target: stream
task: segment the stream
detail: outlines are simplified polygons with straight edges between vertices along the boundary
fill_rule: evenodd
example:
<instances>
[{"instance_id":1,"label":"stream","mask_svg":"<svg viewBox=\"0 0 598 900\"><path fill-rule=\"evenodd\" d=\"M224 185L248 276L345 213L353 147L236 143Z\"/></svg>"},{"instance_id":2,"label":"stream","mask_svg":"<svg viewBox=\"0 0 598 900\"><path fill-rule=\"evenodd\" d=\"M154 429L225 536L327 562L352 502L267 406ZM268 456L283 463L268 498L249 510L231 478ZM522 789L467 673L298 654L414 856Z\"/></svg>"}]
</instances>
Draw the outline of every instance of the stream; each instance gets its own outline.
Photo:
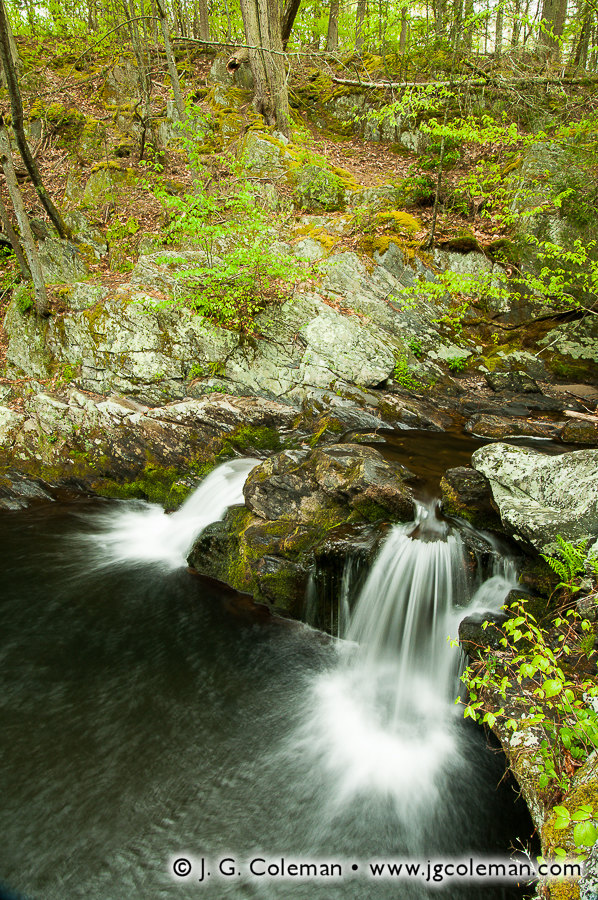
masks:
<instances>
[{"instance_id":1,"label":"stream","mask_svg":"<svg viewBox=\"0 0 598 900\"><path fill-rule=\"evenodd\" d=\"M400 882L371 875L371 861L504 857L528 844L532 828L527 810L504 773L504 758L455 706L460 659L447 640L468 610L499 607L514 578L508 561L499 560L484 580L467 579L459 533L422 504L415 523L393 527L346 620L345 640L337 641L298 623L261 616L250 606L188 574L183 560L195 533L240 499L243 481L255 460L238 460L213 472L178 512L169 516L148 503L80 499L0 513L2 569L0 676L2 750L0 828L0 896L41 900L149 898L387 898L512 898L525 896L516 884L425 881L424 873ZM317 863L319 878L279 877L283 861ZM343 877L322 874L336 864ZM270 864L279 874L262 875Z\"/></svg>"}]
</instances>

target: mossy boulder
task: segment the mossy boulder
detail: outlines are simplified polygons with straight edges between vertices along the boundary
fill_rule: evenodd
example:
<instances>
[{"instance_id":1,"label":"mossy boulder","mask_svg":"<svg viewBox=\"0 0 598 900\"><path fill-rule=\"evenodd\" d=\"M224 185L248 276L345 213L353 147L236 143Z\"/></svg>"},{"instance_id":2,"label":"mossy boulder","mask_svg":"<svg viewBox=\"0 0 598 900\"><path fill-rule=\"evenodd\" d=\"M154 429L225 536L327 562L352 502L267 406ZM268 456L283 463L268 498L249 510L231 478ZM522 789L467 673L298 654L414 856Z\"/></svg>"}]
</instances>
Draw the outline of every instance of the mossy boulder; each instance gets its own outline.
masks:
<instances>
[{"instance_id":1,"label":"mossy boulder","mask_svg":"<svg viewBox=\"0 0 598 900\"><path fill-rule=\"evenodd\" d=\"M294 156L283 141L276 138L265 132L254 130L250 130L245 137L241 146L240 157L243 166L248 174L273 178L287 176L295 160Z\"/></svg>"},{"instance_id":2,"label":"mossy boulder","mask_svg":"<svg viewBox=\"0 0 598 900\"><path fill-rule=\"evenodd\" d=\"M301 167L295 174L296 187L293 193L298 206L305 210L312 211L337 211L343 209L345 205L345 188L340 177L329 169L323 166L310 164Z\"/></svg>"},{"instance_id":3,"label":"mossy boulder","mask_svg":"<svg viewBox=\"0 0 598 900\"><path fill-rule=\"evenodd\" d=\"M222 581L297 618L305 616L304 602L309 575L318 559L335 556L335 544L341 542L344 554L354 543L360 553L364 548L364 522L411 519L412 513L412 494L407 482L412 475L402 467L386 462L376 450L358 445L344 444L311 451L284 451L270 458L250 472L244 490L246 507L231 509L223 521L207 528L195 544L189 557L189 564L199 573ZM373 535L369 532L366 543L371 547ZM328 621L323 613L317 621Z\"/></svg>"},{"instance_id":4,"label":"mossy boulder","mask_svg":"<svg viewBox=\"0 0 598 900\"><path fill-rule=\"evenodd\" d=\"M133 185L134 181L134 174L132 169L127 169L116 163L103 163L94 168L85 186L83 193L83 206L95 208L107 202L115 202L118 198L120 192Z\"/></svg>"},{"instance_id":5,"label":"mossy boulder","mask_svg":"<svg viewBox=\"0 0 598 900\"><path fill-rule=\"evenodd\" d=\"M244 491L247 508L263 519L289 518L301 522L333 520L341 508L339 521L356 512L356 518L408 520L412 514L412 494L405 481L413 476L403 467L398 467L386 462L378 451L368 447L352 444L339 444L312 451L289 451L272 457L249 475Z\"/></svg>"},{"instance_id":6,"label":"mossy boulder","mask_svg":"<svg viewBox=\"0 0 598 900\"><path fill-rule=\"evenodd\" d=\"M235 397L217 394L151 408L126 398L83 393L74 386L65 385L56 393L37 393L26 401L23 415L0 406L0 464L15 467L32 477L40 477L54 484L75 484L102 494L123 497L140 497L175 508L201 478L221 461L242 454L262 458L287 440L296 441L304 436L296 430L296 409L257 397ZM56 373L65 383L75 378L77 365Z\"/></svg>"}]
</instances>

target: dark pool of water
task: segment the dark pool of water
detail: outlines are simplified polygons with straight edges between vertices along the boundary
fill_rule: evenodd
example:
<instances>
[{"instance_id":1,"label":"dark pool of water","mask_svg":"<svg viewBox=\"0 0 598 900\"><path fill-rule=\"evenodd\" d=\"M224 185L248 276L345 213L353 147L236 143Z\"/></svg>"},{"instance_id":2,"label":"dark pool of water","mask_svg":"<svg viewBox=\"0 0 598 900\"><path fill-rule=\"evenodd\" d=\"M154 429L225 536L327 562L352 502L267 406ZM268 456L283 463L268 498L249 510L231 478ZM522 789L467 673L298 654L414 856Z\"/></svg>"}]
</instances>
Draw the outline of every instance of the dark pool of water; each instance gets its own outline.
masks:
<instances>
[{"instance_id":1,"label":"dark pool of water","mask_svg":"<svg viewBox=\"0 0 598 900\"><path fill-rule=\"evenodd\" d=\"M0 707L2 758L0 777L0 880L14 891L38 900L172 898L350 898L377 897L509 898L523 895L516 887L448 885L431 893L417 884L366 880L360 872L339 883L249 880L242 875L216 881L173 880L168 867L173 858L294 858L355 861L408 856L429 858L507 853L512 845L529 838L530 820L504 776L504 758L487 748L481 731L464 729L462 765L442 786L442 800L432 809L414 812L409 826L407 813L376 792L336 806L325 772L308 747L297 745L294 737L310 715L311 681L337 665L335 645L301 625L254 621L248 614L236 614L223 597L183 570L164 574L150 565L96 571L92 551L85 551L72 539L94 502L43 505L22 512L0 513L1 598Z\"/></svg>"}]
</instances>

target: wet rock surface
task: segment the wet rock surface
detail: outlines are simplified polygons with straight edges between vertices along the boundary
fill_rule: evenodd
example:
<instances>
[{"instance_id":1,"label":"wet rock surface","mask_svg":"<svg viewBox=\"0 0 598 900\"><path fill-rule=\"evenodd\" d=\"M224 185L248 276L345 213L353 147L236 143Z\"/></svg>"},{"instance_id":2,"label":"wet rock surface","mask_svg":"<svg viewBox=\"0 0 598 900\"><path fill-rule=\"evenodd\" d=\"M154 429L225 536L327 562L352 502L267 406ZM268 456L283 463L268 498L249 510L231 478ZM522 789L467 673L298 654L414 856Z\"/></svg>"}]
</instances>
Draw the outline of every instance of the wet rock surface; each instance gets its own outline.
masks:
<instances>
[{"instance_id":1,"label":"wet rock surface","mask_svg":"<svg viewBox=\"0 0 598 900\"><path fill-rule=\"evenodd\" d=\"M412 474L402 467L386 462L376 450L359 445L344 444L310 451L286 451L271 457L250 472L244 491L246 505L229 510L223 521L207 528L196 542L189 557L189 564L199 573L225 582L238 590L250 593L258 600L269 603L297 618L303 618L308 580L317 563L329 565L334 561L341 569L346 553L369 558L384 531L369 528L367 522L410 520L413 512L412 492L408 484Z\"/></svg>"}]
</instances>

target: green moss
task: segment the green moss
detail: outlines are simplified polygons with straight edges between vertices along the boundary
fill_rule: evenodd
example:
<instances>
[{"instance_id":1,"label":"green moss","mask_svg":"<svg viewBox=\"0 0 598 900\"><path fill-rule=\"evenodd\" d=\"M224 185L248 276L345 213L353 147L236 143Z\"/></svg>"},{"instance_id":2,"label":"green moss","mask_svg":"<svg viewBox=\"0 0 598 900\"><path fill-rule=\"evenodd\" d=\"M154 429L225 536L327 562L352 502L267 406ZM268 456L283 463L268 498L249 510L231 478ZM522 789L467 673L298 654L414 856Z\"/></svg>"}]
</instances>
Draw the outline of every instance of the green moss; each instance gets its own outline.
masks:
<instances>
[{"instance_id":1,"label":"green moss","mask_svg":"<svg viewBox=\"0 0 598 900\"><path fill-rule=\"evenodd\" d=\"M29 111L29 120L44 119L58 137L58 145L68 149L78 142L80 138L87 120L86 116L75 108L63 106L59 103L52 103L46 106L39 99L33 103Z\"/></svg>"},{"instance_id":2,"label":"green moss","mask_svg":"<svg viewBox=\"0 0 598 900\"><path fill-rule=\"evenodd\" d=\"M257 426L241 425L223 440L220 455L231 455L234 450L243 452L254 451L263 451L278 452L282 447L279 434L275 428L264 426Z\"/></svg>"},{"instance_id":3,"label":"green moss","mask_svg":"<svg viewBox=\"0 0 598 900\"><path fill-rule=\"evenodd\" d=\"M15 289L13 297L16 306L20 313L25 314L34 308L34 301L33 282L24 282Z\"/></svg>"},{"instance_id":4,"label":"green moss","mask_svg":"<svg viewBox=\"0 0 598 900\"><path fill-rule=\"evenodd\" d=\"M401 210L386 210L376 214L375 219L377 224L382 226L386 225L390 227L394 233L400 234L411 237L421 229L421 222L409 213Z\"/></svg>"},{"instance_id":5,"label":"green moss","mask_svg":"<svg viewBox=\"0 0 598 900\"><path fill-rule=\"evenodd\" d=\"M300 168L296 173L296 185L294 193L295 198L301 208L308 210L316 210L334 211L342 209L344 205L345 188L341 179L328 168L318 165L307 165Z\"/></svg>"},{"instance_id":6,"label":"green moss","mask_svg":"<svg viewBox=\"0 0 598 900\"><path fill-rule=\"evenodd\" d=\"M377 522L383 520L388 519L388 511L383 508L382 506L371 500L363 499L358 497L353 502L353 507L359 514L364 519L369 522Z\"/></svg>"}]
</instances>

